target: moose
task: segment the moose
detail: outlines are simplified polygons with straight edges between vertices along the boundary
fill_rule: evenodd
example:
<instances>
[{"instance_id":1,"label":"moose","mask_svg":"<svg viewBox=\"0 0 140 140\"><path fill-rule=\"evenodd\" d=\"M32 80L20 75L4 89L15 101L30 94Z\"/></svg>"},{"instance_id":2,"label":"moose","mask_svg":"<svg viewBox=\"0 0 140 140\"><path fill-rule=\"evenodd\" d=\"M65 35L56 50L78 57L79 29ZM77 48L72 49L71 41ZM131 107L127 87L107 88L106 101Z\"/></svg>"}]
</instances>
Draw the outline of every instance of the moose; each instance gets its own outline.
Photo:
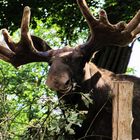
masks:
<instances>
[{"instance_id":1,"label":"moose","mask_svg":"<svg viewBox=\"0 0 140 140\"><path fill-rule=\"evenodd\" d=\"M137 13L129 23L126 23L122 21L115 24L111 24L108 19L106 12L103 10L99 10L99 19L95 18L90 11L85 0L77 0L77 2L82 14L85 18L90 30L90 36L86 43L78 45L74 48L70 47L65 47L61 49L54 50L42 39L29 33L30 15L31 14L30 9L27 5L24 9L21 25L21 40L17 43L14 42L6 29L2 29L2 33L5 41L8 47L0 43L0 59L12 64L16 69L18 66L33 62L47 62L50 66L47 78L46 83L50 89L58 92L58 96L64 96L64 100L66 104L71 104L78 105L79 110L87 110L88 112L86 118L83 122L82 127L75 127L76 139L80 138L86 135L95 135L107 136L101 139L111 139L112 131L112 124L111 120L112 116L112 108L111 97L109 96L109 92L111 89L111 85L112 81L130 81L134 83L133 100L133 109L132 109L134 120L132 126L132 133L133 139L140 138L140 78L128 75L122 74L115 74L107 70L99 68L94 64L90 61L94 53L101 50L103 47L108 46L114 45L118 47L125 47L135 39L140 32L140 10ZM78 92L89 93L91 97L94 101L94 104L90 104L89 108L86 108L82 101L81 96ZM103 109L99 113L97 119L95 117L99 110L106 101L106 103ZM87 131L90 125L94 117L95 120L92 126L88 132Z\"/></svg>"}]
</instances>

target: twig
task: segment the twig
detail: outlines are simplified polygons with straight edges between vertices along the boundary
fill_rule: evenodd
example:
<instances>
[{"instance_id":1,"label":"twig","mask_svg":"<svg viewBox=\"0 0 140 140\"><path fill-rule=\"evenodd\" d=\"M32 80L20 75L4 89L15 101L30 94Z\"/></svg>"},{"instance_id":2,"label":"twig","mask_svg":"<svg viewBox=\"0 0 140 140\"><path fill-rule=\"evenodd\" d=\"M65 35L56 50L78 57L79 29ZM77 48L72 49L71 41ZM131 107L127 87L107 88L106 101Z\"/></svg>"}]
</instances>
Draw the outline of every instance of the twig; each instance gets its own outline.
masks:
<instances>
[{"instance_id":1,"label":"twig","mask_svg":"<svg viewBox=\"0 0 140 140\"><path fill-rule=\"evenodd\" d=\"M108 98L104 104L102 106L95 116L90 124L90 125L85 134L85 138L86 137L88 133L90 130L90 129L92 126L95 120L99 114L103 109L107 103L109 99L109 96Z\"/></svg>"}]
</instances>

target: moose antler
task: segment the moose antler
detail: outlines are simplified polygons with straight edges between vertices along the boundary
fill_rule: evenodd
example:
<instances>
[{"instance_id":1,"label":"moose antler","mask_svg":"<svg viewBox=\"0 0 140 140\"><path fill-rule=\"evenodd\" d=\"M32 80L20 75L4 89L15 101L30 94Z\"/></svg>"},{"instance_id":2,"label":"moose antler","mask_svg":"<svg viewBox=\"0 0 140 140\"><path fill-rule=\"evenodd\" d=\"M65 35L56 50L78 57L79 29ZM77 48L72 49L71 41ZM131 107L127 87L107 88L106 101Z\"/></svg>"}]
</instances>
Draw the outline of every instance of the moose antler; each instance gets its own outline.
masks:
<instances>
[{"instance_id":1,"label":"moose antler","mask_svg":"<svg viewBox=\"0 0 140 140\"><path fill-rule=\"evenodd\" d=\"M79 46L78 47L83 54L88 54L88 58L86 59L90 59L93 53L101 48L101 47L114 45L123 47L128 45L135 38L138 33L140 33L140 11L136 14L132 20L127 24L124 22L120 22L114 25L109 22L107 16L106 12L104 10L100 10L99 15L99 19L96 19L91 13L87 5L85 0L77 0L77 2L84 17L85 17L89 27L91 35L89 40L86 43ZM30 14L30 8L25 6L24 10L21 25L21 38L19 42L17 43L13 42L11 37L6 29L3 29L2 32L4 39L7 44L8 48L4 45L0 43L0 59L1 59L10 63L15 67L32 62L38 62L42 61L49 62L52 56L63 51L69 51L74 49L70 48L68 50L63 49L59 50L52 50L46 42L40 38L35 36L31 36L29 32Z\"/></svg>"},{"instance_id":2,"label":"moose antler","mask_svg":"<svg viewBox=\"0 0 140 140\"><path fill-rule=\"evenodd\" d=\"M92 54L93 54L93 52L98 50L105 46L111 46L111 45L115 46L124 47L126 46L133 41L134 37L135 39L138 33L139 35L140 31L140 9L131 21L127 24L123 21L119 22L118 23L114 25L109 22L106 12L104 10L100 10L99 15L99 19L96 19L92 14L89 9L85 0L77 0L77 2L84 17L85 17L87 22L90 29L90 33L91 35L89 39L85 44L81 45L80 44L80 48L83 48L84 52L86 52L85 49L86 50Z\"/></svg>"},{"instance_id":3,"label":"moose antler","mask_svg":"<svg viewBox=\"0 0 140 140\"><path fill-rule=\"evenodd\" d=\"M21 25L21 38L19 42L17 43L13 42L11 37L6 29L2 29L2 33L4 37L4 39L8 46L8 48L2 44L0 44L0 59L1 59L10 63L14 66L17 67L21 65L26 64L32 62L36 62L43 61L48 62L50 59L53 52L47 43L43 40L38 37L34 36L31 36L29 32L30 14L30 9L28 6L24 8L24 10Z\"/></svg>"}]
</instances>

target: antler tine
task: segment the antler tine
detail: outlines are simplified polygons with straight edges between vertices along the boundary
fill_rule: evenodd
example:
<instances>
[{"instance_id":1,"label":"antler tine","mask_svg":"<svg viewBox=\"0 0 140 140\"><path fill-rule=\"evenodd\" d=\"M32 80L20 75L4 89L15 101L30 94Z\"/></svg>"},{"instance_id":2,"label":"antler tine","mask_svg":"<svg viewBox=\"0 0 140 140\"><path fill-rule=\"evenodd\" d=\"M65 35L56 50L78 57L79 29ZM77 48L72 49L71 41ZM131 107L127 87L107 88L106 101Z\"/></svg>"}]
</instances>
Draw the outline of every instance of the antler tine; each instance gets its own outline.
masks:
<instances>
[{"instance_id":1,"label":"antler tine","mask_svg":"<svg viewBox=\"0 0 140 140\"><path fill-rule=\"evenodd\" d=\"M3 43L0 42L0 54L5 56L6 57L10 58L14 56L16 54L14 52L7 48L6 47Z\"/></svg>"},{"instance_id":2,"label":"antler tine","mask_svg":"<svg viewBox=\"0 0 140 140\"><path fill-rule=\"evenodd\" d=\"M32 52L37 54L38 51L35 49L33 42L31 38L31 36L29 32L30 17L31 14L30 9L27 5L24 9L23 14L21 25L21 40L23 40L28 43L29 48Z\"/></svg>"},{"instance_id":3,"label":"antler tine","mask_svg":"<svg viewBox=\"0 0 140 140\"><path fill-rule=\"evenodd\" d=\"M51 56L49 55L52 55L52 49L51 51L47 51L43 52L37 50L34 46L34 44L32 40L31 36L29 32L30 17L30 14L31 16L30 7L26 6L24 9L23 14L21 25L21 39L26 41L28 44L29 48L31 51L33 53L39 57L44 58L46 59L44 60L49 60L46 58Z\"/></svg>"},{"instance_id":4,"label":"antler tine","mask_svg":"<svg viewBox=\"0 0 140 140\"><path fill-rule=\"evenodd\" d=\"M99 12L99 20L105 24L110 25L111 25L108 19L107 14L105 10L101 9Z\"/></svg>"},{"instance_id":5,"label":"antler tine","mask_svg":"<svg viewBox=\"0 0 140 140\"><path fill-rule=\"evenodd\" d=\"M132 31L132 34L135 36L140 33L140 22L137 27Z\"/></svg>"},{"instance_id":6,"label":"antler tine","mask_svg":"<svg viewBox=\"0 0 140 140\"><path fill-rule=\"evenodd\" d=\"M7 30L8 29L2 29L2 33L5 41L10 49L15 52L15 44L12 39Z\"/></svg>"},{"instance_id":7,"label":"antler tine","mask_svg":"<svg viewBox=\"0 0 140 140\"><path fill-rule=\"evenodd\" d=\"M21 38L23 34L23 37L25 33L25 36L28 32L29 34L29 30L30 18L31 14L30 7L26 6L24 9L21 23Z\"/></svg>"},{"instance_id":8,"label":"antler tine","mask_svg":"<svg viewBox=\"0 0 140 140\"><path fill-rule=\"evenodd\" d=\"M79 6L81 11L87 22L90 29L91 37L92 39L94 36L93 28L97 23L98 25L98 23L95 17L93 17L93 16L89 9L85 0L77 0L77 2Z\"/></svg>"},{"instance_id":9,"label":"antler tine","mask_svg":"<svg viewBox=\"0 0 140 140\"><path fill-rule=\"evenodd\" d=\"M131 32L137 27L140 22L140 10L139 10L132 20L128 23L126 28L125 29L127 32Z\"/></svg>"},{"instance_id":10,"label":"antler tine","mask_svg":"<svg viewBox=\"0 0 140 140\"><path fill-rule=\"evenodd\" d=\"M7 62L12 63L11 58L16 54L14 52L7 48L6 48L5 44L6 45L5 43L1 42L0 43L0 59L1 59Z\"/></svg>"},{"instance_id":11,"label":"antler tine","mask_svg":"<svg viewBox=\"0 0 140 140\"><path fill-rule=\"evenodd\" d=\"M33 53L38 56L43 58L44 56L45 60L47 56L48 58L52 53L52 49L51 51L47 51L43 52L37 50L35 47L30 34L29 31L30 17L31 13L30 11L30 7L26 6L24 9L23 14L21 25L21 39L26 41L28 44L29 48L31 51Z\"/></svg>"}]
</instances>

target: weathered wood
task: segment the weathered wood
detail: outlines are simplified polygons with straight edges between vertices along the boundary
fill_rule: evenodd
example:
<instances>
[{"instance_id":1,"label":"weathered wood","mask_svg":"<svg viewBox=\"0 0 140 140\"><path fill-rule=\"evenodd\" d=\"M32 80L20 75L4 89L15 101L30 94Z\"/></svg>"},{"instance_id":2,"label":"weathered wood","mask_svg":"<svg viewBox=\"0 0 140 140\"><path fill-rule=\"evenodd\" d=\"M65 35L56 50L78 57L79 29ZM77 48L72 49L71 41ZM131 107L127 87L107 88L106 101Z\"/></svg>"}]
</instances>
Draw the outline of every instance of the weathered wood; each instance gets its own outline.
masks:
<instances>
[{"instance_id":1,"label":"weathered wood","mask_svg":"<svg viewBox=\"0 0 140 140\"><path fill-rule=\"evenodd\" d=\"M107 46L95 54L96 55L92 58L92 62L98 66L98 67L106 69L113 72L117 74L118 72L118 74L125 73L127 68L128 63L130 58L133 46L133 45L124 47L111 46Z\"/></svg>"},{"instance_id":2,"label":"weathered wood","mask_svg":"<svg viewBox=\"0 0 140 140\"><path fill-rule=\"evenodd\" d=\"M112 130L113 128L112 139L115 140L132 140L132 130L131 126L133 121L132 112L132 104L133 88L133 84L132 82L116 81L118 82L113 82L112 88L113 98L113 107L112 124Z\"/></svg>"}]
</instances>

